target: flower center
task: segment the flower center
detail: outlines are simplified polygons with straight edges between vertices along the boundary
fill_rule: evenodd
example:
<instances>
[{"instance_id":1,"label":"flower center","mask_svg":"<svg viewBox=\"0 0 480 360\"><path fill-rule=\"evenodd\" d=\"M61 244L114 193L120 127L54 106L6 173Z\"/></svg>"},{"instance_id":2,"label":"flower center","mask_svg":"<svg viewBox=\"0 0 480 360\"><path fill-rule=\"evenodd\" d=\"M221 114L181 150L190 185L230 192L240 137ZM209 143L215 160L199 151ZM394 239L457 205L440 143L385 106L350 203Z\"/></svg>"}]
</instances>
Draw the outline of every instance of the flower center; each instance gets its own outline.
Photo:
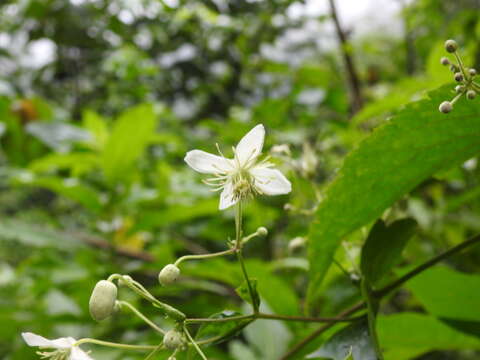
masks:
<instances>
[{"instance_id":1,"label":"flower center","mask_svg":"<svg viewBox=\"0 0 480 360\"><path fill-rule=\"evenodd\" d=\"M42 352L38 351L37 353L42 359L46 359L48 358L52 360L68 360L71 350L70 348L66 348L62 349L59 349L55 351L51 352Z\"/></svg>"}]
</instances>

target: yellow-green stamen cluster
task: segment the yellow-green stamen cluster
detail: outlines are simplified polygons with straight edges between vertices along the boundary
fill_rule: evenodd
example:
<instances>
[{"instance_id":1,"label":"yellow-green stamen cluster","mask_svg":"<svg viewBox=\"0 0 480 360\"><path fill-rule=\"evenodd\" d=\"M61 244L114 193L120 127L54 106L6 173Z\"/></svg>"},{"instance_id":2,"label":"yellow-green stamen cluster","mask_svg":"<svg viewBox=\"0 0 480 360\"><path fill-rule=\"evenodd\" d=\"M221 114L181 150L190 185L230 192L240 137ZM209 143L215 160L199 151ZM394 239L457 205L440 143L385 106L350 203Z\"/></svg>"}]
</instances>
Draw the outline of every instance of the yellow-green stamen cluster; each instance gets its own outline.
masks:
<instances>
[{"instance_id":1,"label":"yellow-green stamen cluster","mask_svg":"<svg viewBox=\"0 0 480 360\"><path fill-rule=\"evenodd\" d=\"M459 83L455 88L456 96L451 100L442 102L439 107L439 111L443 113L448 113L452 110L455 103L461 96L465 95L470 100L474 99L480 91L480 84L475 83L474 79L478 72L474 69L465 67L461 58L457 51L458 47L457 43L453 40L447 40L445 43L445 50L449 53L453 54L457 64L451 62L448 58L442 57L440 61L443 66L450 66L450 71L454 72L454 80Z\"/></svg>"}]
</instances>

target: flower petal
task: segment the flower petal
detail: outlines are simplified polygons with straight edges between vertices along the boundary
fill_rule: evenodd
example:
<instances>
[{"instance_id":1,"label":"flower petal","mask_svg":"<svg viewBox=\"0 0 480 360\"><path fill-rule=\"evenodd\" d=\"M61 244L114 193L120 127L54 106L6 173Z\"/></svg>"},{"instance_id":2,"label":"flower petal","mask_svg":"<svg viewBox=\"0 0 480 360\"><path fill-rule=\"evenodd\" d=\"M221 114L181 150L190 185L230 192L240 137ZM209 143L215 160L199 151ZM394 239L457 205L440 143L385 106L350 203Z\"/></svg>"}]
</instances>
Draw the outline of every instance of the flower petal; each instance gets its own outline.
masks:
<instances>
[{"instance_id":1,"label":"flower petal","mask_svg":"<svg viewBox=\"0 0 480 360\"><path fill-rule=\"evenodd\" d=\"M234 199L233 188L233 183L228 181L225 185L223 190L220 196L219 210L223 210L228 208L233 205L238 201Z\"/></svg>"},{"instance_id":2,"label":"flower petal","mask_svg":"<svg viewBox=\"0 0 480 360\"><path fill-rule=\"evenodd\" d=\"M255 180L255 185L263 194L270 195L277 195L286 194L291 192L291 183L279 170L262 167L257 167L250 170L250 173L254 176Z\"/></svg>"},{"instance_id":3,"label":"flower petal","mask_svg":"<svg viewBox=\"0 0 480 360\"><path fill-rule=\"evenodd\" d=\"M69 360L94 360L89 355L78 347L72 347L70 355Z\"/></svg>"},{"instance_id":4,"label":"flower petal","mask_svg":"<svg viewBox=\"0 0 480 360\"><path fill-rule=\"evenodd\" d=\"M231 163L228 159L199 150L194 150L187 152L184 160L188 165L196 171L202 173L216 174L220 173L224 173L232 169Z\"/></svg>"},{"instance_id":5,"label":"flower petal","mask_svg":"<svg viewBox=\"0 0 480 360\"><path fill-rule=\"evenodd\" d=\"M247 133L240 141L235 149L235 155L238 160L242 166L246 164L249 160L256 159L260 154L262 150L264 142L265 133L265 129L263 125L259 124Z\"/></svg>"},{"instance_id":6,"label":"flower petal","mask_svg":"<svg viewBox=\"0 0 480 360\"><path fill-rule=\"evenodd\" d=\"M64 348L68 348L76 342L74 338L68 337L70 338L62 338L51 340L45 338L39 335L29 332L23 332L22 336L27 345L31 346L51 348L55 348L57 349Z\"/></svg>"}]
</instances>

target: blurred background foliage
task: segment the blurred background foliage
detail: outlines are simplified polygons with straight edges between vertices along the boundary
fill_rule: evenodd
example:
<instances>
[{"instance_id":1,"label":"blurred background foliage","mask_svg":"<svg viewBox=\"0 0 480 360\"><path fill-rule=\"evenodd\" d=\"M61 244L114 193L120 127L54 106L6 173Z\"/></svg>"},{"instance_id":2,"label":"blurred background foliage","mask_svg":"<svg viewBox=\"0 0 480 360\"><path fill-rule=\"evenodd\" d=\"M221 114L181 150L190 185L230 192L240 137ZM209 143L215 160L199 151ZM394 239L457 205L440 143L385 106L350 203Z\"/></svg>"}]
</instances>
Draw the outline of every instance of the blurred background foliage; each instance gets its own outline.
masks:
<instances>
[{"instance_id":1,"label":"blurred background foliage","mask_svg":"<svg viewBox=\"0 0 480 360\"><path fill-rule=\"evenodd\" d=\"M51 338L67 335L133 343L158 343L158 337L128 312L98 325L88 315L88 298L95 283L113 273L126 273L148 285L156 295L194 317L206 317L224 310L242 311L242 303L233 290L242 282L238 267L226 259L184 264L182 281L172 288L160 288L155 277L161 268L183 254L223 250L228 237L234 236L233 213L217 211L217 200L183 162L185 152L196 147L214 153L216 141L226 150L255 124L262 123L267 127L267 148L292 181L294 190L289 197L261 198L247 205L245 225L248 233L263 225L271 231L266 239L253 241L246 249L249 270L256 279L265 308L279 315L301 314L309 266L300 240L290 242L307 234L311 210L321 198L322 189L334 175L346 153L400 107L431 89L451 81L449 74L439 63L444 39L455 37L470 65L480 67L480 6L478 0L425 0L395 1L397 30L356 32L356 26L340 28L348 42L338 43L326 0L319 1L328 11L313 15L305 2L290 0L187 1L183 0L3 0L0 7L0 359L34 359L37 355L20 340L20 331L32 331ZM418 263L480 231L479 169L475 158L458 167L432 177L391 209L389 216L412 216L419 224L419 232L405 250L402 266ZM379 321L380 331L388 334L389 359L478 359L480 319L449 323L429 308L427 284L414 284L392 297L382 310L385 315L404 311L417 312L394 323L391 316ZM309 324L257 321L230 342L206 349L210 359L238 359L276 360L316 326ZM359 299L358 291L336 266L329 272L322 298L315 310L318 315L332 316ZM365 233L351 234L348 246L339 250L335 258L347 269L354 272ZM479 271L480 253L478 249L448 260L454 276ZM143 354L94 348L95 359L143 359ZM352 79L343 62L349 56L360 85L358 93L352 93ZM166 321L146 305L141 309L162 325ZM122 290L122 297L141 307L141 301ZM438 287L449 274L431 274ZM441 320L420 317L427 309ZM354 107L354 96L361 96L362 107ZM412 333L412 323L427 333Z\"/></svg>"}]
</instances>

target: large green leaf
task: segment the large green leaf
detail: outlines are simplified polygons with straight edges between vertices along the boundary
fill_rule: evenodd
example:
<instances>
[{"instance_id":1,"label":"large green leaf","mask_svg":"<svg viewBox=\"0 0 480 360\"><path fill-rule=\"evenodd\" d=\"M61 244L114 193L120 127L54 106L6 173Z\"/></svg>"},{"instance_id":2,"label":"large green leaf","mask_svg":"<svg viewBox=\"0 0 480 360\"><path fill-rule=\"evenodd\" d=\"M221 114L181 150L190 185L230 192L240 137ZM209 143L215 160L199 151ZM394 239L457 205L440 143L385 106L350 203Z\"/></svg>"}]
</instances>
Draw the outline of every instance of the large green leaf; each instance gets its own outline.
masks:
<instances>
[{"instance_id":1,"label":"large green leaf","mask_svg":"<svg viewBox=\"0 0 480 360\"><path fill-rule=\"evenodd\" d=\"M402 252L408 241L413 235L417 224L414 219L401 219L387 226L382 220L378 220L372 228L366 241L362 249L361 260L361 268L363 276L373 285L377 284L382 278L399 260Z\"/></svg>"},{"instance_id":2,"label":"large green leaf","mask_svg":"<svg viewBox=\"0 0 480 360\"><path fill-rule=\"evenodd\" d=\"M106 178L110 183L114 183L120 180L124 180L130 176L132 168L137 160L151 141L156 127L156 120L153 106L149 104L143 104L123 112L116 121L111 134L108 139L103 150L102 157L102 165Z\"/></svg>"},{"instance_id":3,"label":"large green leaf","mask_svg":"<svg viewBox=\"0 0 480 360\"><path fill-rule=\"evenodd\" d=\"M448 114L441 114L437 108L439 103L451 97L450 87L443 87L430 93L430 98L411 103L360 143L358 147L346 159L336 178L326 190L324 199L318 208L310 230L309 239L310 280L307 304L311 305L317 297L321 283L331 263L334 253L343 237L380 216L384 210L427 178L440 170L462 163L480 151L480 102L461 99L455 106L454 111Z\"/></svg>"},{"instance_id":4,"label":"large green leaf","mask_svg":"<svg viewBox=\"0 0 480 360\"><path fill-rule=\"evenodd\" d=\"M422 353L434 350L480 349L480 339L466 335L449 327L433 317L427 315L414 313L402 313L386 316L379 316L377 319L377 330L381 347L386 350L385 358L393 360L409 360Z\"/></svg>"},{"instance_id":5,"label":"large green leaf","mask_svg":"<svg viewBox=\"0 0 480 360\"><path fill-rule=\"evenodd\" d=\"M406 285L420 301L429 312L438 317L451 319L480 322L480 276L457 272L446 267L435 267L424 272L409 281Z\"/></svg>"}]
</instances>

